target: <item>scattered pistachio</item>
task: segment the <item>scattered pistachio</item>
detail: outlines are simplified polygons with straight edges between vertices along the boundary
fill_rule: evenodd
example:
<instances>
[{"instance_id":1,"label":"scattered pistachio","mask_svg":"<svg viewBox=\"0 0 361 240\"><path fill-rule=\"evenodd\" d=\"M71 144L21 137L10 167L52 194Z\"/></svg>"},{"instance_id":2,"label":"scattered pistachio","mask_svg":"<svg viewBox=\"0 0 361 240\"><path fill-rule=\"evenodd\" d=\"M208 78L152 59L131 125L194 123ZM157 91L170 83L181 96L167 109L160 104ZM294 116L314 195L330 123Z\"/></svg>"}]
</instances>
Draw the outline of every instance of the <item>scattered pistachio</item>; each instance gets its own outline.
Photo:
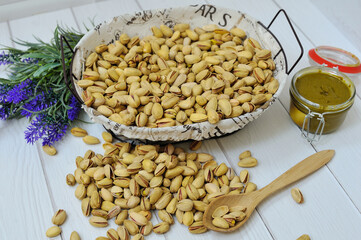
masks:
<instances>
[{"instance_id":1,"label":"scattered pistachio","mask_svg":"<svg viewBox=\"0 0 361 240\"><path fill-rule=\"evenodd\" d=\"M59 209L54 215L52 219L52 223L59 226L63 224L67 217L66 211L62 209Z\"/></svg>"},{"instance_id":2,"label":"scattered pistachio","mask_svg":"<svg viewBox=\"0 0 361 240\"><path fill-rule=\"evenodd\" d=\"M294 201L300 204L300 203L304 203L302 202L304 201L302 192L297 188L292 188L291 191L292 199L293 197Z\"/></svg>"},{"instance_id":3,"label":"scattered pistachio","mask_svg":"<svg viewBox=\"0 0 361 240\"><path fill-rule=\"evenodd\" d=\"M84 136L88 135L87 131L84 129L77 127L75 127L71 129L71 133L73 136L80 137L86 137Z\"/></svg>"},{"instance_id":4,"label":"scattered pistachio","mask_svg":"<svg viewBox=\"0 0 361 240\"><path fill-rule=\"evenodd\" d=\"M89 144L87 145L92 145L100 143L99 139L93 136L88 135L84 137L83 138L84 143Z\"/></svg>"},{"instance_id":5,"label":"scattered pistachio","mask_svg":"<svg viewBox=\"0 0 361 240\"><path fill-rule=\"evenodd\" d=\"M46 232L46 236L50 238L52 238L58 236L61 232L61 228L57 226L53 226L53 227L48 228Z\"/></svg>"},{"instance_id":6,"label":"scattered pistachio","mask_svg":"<svg viewBox=\"0 0 361 240\"><path fill-rule=\"evenodd\" d=\"M301 235L298 239L297 237L297 240L311 240L310 236L306 234Z\"/></svg>"},{"instance_id":7,"label":"scattered pistachio","mask_svg":"<svg viewBox=\"0 0 361 240\"><path fill-rule=\"evenodd\" d=\"M75 179L74 175L72 174L67 174L66 179L66 183L70 186L74 186L76 182Z\"/></svg>"},{"instance_id":8,"label":"scattered pistachio","mask_svg":"<svg viewBox=\"0 0 361 240\"><path fill-rule=\"evenodd\" d=\"M141 145L133 146L127 143L117 142L104 149L104 154L98 154L89 149L83 156L76 157L77 168L74 173L67 176L67 184L79 183L74 194L81 202L81 208L84 215L89 217L89 223L94 226L102 228L108 226L108 220L115 218L115 223L119 225L117 230L109 229L106 237L99 237L99 239L129 239L130 235L137 239L143 239L143 235L147 235L153 232L161 234L167 232L174 220L172 215L176 214L176 219L181 223L189 227L189 232L197 234L207 231L202 222L203 213L210 202L223 195L255 191L257 187L254 183L249 182L249 174L247 170L242 170L238 176L225 163L217 164L212 155L207 153L185 152L182 148L171 145L164 146L154 145ZM244 207L233 207L221 206L213 214L213 224L219 227L226 228L233 227L237 222L245 220L246 216ZM150 221L152 214L151 209L157 209L159 218L162 222L154 226ZM61 212L54 224L61 224ZM239 158L243 160L251 157L250 153Z\"/></svg>"},{"instance_id":9,"label":"scattered pistachio","mask_svg":"<svg viewBox=\"0 0 361 240\"><path fill-rule=\"evenodd\" d=\"M79 234L75 231L73 231L70 236L70 240L80 240L80 238Z\"/></svg>"},{"instance_id":10,"label":"scattered pistachio","mask_svg":"<svg viewBox=\"0 0 361 240\"><path fill-rule=\"evenodd\" d=\"M57 152L56 148L52 146L47 145L43 145L45 146L42 146L44 152L49 155L52 156L56 154Z\"/></svg>"}]
</instances>

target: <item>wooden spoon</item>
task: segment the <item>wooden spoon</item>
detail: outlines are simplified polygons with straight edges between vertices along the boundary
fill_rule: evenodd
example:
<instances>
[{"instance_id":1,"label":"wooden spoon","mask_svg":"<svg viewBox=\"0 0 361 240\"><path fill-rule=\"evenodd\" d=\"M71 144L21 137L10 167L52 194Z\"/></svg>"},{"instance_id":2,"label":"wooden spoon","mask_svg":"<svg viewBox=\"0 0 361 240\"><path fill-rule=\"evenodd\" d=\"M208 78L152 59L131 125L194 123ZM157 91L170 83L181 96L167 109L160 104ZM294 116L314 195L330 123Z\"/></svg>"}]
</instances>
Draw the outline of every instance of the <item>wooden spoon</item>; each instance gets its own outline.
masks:
<instances>
[{"instance_id":1,"label":"wooden spoon","mask_svg":"<svg viewBox=\"0 0 361 240\"><path fill-rule=\"evenodd\" d=\"M335 150L323 150L308 157L291 168L262 189L253 192L234 195L228 195L220 197L212 201L205 211L203 217L203 224L209 229L220 232L231 232L242 226L249 218L256 207L266 198L279 190L305 177L319 169L331 160L335 153ZM219 228L212 224L212 214L217 207L226 205L229 207L242 206L247 207L245 212L246 216L244 220L240 222L236 222L236 225L227 229Z\"/></svg>"}]
</instances>

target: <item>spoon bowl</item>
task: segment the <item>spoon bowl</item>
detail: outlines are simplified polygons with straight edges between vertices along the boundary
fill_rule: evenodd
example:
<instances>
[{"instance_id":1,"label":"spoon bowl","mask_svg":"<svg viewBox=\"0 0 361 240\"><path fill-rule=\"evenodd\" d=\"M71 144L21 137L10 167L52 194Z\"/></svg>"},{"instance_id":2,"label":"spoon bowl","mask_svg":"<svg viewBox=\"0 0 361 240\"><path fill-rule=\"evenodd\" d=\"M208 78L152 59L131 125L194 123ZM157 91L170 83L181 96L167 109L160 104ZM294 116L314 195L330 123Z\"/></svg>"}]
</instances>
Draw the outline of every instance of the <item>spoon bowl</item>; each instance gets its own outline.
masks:
<instances>
[{"instance_id":1,"label":"spoon bowl","mask_svg":"<svg viewBox=\"0 0 361 240\"><path fill-rule=\"evenodd\" d=\"M203 217L203 222L206 227L211 230L221 232L230 232L235 230L243 225L248 219L251 215L255 209L257 205L254 200L258 192L257 191L253 192L234 195L228 195L222 196L218 198L211 202L205 211ZM225 229L217 227L212 224L212 214L218 207L226 205L230 208L230 207L241 206L245 206L246 208L245 212L246 216L245 219L239 222L236 222L235 226Z\"/></svg>"},{"instance_id":2,"label":"spoon bowl","mask_svg":"<svg viewBox=\"0 0 361 240\"><path fill-rule=\"evenodd\" d=\"M333 150L325 150L314 154L301 161L263 188L253 192L233 195L227 195L219 197L212 201L206 209L203 216L203 225L209 229L220 232L231 232L237 229L247 222L256 207L266 198L272 194L301 179L316 171L327 163L333 158L335 151ZM219 207L225 205L229 207L242 206L246 208L245 212L246 216L242 221L236 223L233 227L227 228L221 228L217 227L212 224L212 213Z\"/></svg>"}]
</instances>

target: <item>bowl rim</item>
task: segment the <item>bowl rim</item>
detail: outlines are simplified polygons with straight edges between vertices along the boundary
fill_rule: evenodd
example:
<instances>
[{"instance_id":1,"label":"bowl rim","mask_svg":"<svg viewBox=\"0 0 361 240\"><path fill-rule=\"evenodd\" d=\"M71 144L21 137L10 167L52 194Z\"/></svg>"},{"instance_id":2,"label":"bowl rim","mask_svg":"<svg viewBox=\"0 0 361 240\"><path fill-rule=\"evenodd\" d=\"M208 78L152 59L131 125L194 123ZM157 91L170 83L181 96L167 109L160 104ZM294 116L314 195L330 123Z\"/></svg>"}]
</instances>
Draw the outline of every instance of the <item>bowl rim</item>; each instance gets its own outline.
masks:
<instances>
[{"instance_id":1,"label":"bowl rim","mask_svg":"<svg viewBox=\"0 0 361 240\"><path fill-rule=\"evenodd\" d=\"M139 131L148 131L149 133L154 132L154 134L162 133L166 133L170 135L173 133L180 133L182 129L185 130L194 128L201 129L207 127L217 128L222 125L232 121L236 123L239 122L243 122L243 119L247 119L246 123L243 123L243 126L239 126L239 129L224 133L220 131L220 136L242 129L247 124L257 118L263 111L268 109L277 99L284 88L285 83L287 80L287 75L285 66L283 65L280 69L280 77L285 78L280 84L278 90L273 94L271 98L254 111L247 113L245 113L237 117L222 119L217 124L212 124L207 121L198 123L194 123L186 125L156 128L129 126L117 123L102 115L93 114L98 112L95 108L89 107L82 103L82 107L87 113L93 121L98 122L91 118L91 114L100 118L106 118L101 123L106 128L111 130L111 125L115 126L120 129L123 128L123 130L119 133L112 132L117 135L125 136L127 138L131 137L122 134L124 129L124 128L135 133ZM134 16L138 13L132 14L127 13L114 17L99 24L92 30L96 30L100 28L119 20L119 19ZM241 18L247 18L257 24L258 22L261 27L261 23L251 16L245 13L239 11L217 6L218 9L222 9L224 11L236 12L241 14ZM78 51L85 40L95 32L93 31L88 31L78 43L75 48L74 58L82 51ZM161 12L166 10L173 11L188 10L191 6L182 6L184 7L165 8L148 10L154 12ZM76 77L72 75L71 81L77 92L79 94L75 85ZM271 34L272 38L275 39L275 38L268 28L263 30ZM279 53L276 57L280 57L284 60L286 57ZM80 59L84 65L85 58L82 55ZM282 48L279 42L275 42L278 48ZM135 139L146 139L147 138L136 137ZM167 141L165 140L153 140L156 141ZM207 138L216 137L214 136L210 136ZM180 141L187 140L182 138ZM187 138L191 140L195 138ZM227 26L230 28L234 26ZM83 65L82 69L84 69Z\"/></svg>"}]
</instances>

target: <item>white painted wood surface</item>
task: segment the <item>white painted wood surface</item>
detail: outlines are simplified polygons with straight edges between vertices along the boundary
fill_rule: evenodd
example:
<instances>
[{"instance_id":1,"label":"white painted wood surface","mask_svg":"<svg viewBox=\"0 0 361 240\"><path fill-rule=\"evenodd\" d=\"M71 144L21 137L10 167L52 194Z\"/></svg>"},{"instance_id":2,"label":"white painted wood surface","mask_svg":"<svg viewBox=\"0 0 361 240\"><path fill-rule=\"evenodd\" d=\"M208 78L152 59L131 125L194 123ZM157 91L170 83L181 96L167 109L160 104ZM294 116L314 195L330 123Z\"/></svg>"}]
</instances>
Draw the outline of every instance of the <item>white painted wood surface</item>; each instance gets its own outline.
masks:
<instances>
[{"instance_id":1,"label":"white painted wood surface","mask_svg":"<svg viewBox=\"0 0 361 240\"><path fill-rule=\"evenodd\" d=\"M355 103L341 128L334 133L323 136L320 142L311 145L300 136L300 131L292 122L288 114L289 95L288 84L277 102L258 119L239 132L226 137L205 141L199 152L208 152L214 155L218 162L224 162L233 167L237 174L242 169L237 166L238 154L248 148L259 161L259 166L249 170L251 175L251 180L261 188L299 161L319 150L336 149L336 156L328 165L309 177L295 184L304 194L305 202L299 205L294 202L290 195L291 186L263 202L246 225L234 233L226 235L212 232L200 235L191 235L185 226L175 224L168 233L163 236L152 234L145 239L286 239L295 239L306 232L313 239L358 239L361 234L361 173L360 151L361 115L360 93L356 98ZM25 144L23 132L28 124L27 120L13 121L0 123L0 162L2 190L0 197L0 239L46 239L45 230L50 227L52 214L59 208L65 209L69 217L62 227L63 231L59 239L68 239L73 230L77 230L83 239L92 239L106 235L106 229L97 229L89 225L88 219L81 214L80 201L74 197L75 187L70 187L65 184L65 175L74 171L76 155L82 156L89 147L84 144L80 138L75 138L69 134L57 144L58 154L52 158L42 152L40 143L33 146ZM172 7L205 2L199 1L168 1L156 0L120 1L103 1L0 23L0 44L11 45L11 38L33 41L33 34L46 41L52 37L52 31L58 22L85 32L84 24L90 27L89 18L97 23L117 15L155 8ZM311 1L262 0L258 1L234 0L214 1L208 3L243 11L267 24L281 7L285 9L292 21L305 49L305 55L290 76L300 69L308 66L307 51L317 45L326 44L341 47L353 52L360 57L356 47L329 21ZM291 62L299 53L284 21L277 21L275 28L278 37L285 40L284 44ZM92 135L100 137L103 130L102 125L79 123L75 125L84 128ZM91 147L97 152L102 153L102 146ZM355 83L361 92L361 85L358 78ZM0 74L4 77L4 67L0 66ZM188 142L180 145L187 148ZM154 224L159 220L153 216ZM84 113L81 118L88 120ZM116 227L114 223L109 227Z\"/></svg>"}]
</instances>

